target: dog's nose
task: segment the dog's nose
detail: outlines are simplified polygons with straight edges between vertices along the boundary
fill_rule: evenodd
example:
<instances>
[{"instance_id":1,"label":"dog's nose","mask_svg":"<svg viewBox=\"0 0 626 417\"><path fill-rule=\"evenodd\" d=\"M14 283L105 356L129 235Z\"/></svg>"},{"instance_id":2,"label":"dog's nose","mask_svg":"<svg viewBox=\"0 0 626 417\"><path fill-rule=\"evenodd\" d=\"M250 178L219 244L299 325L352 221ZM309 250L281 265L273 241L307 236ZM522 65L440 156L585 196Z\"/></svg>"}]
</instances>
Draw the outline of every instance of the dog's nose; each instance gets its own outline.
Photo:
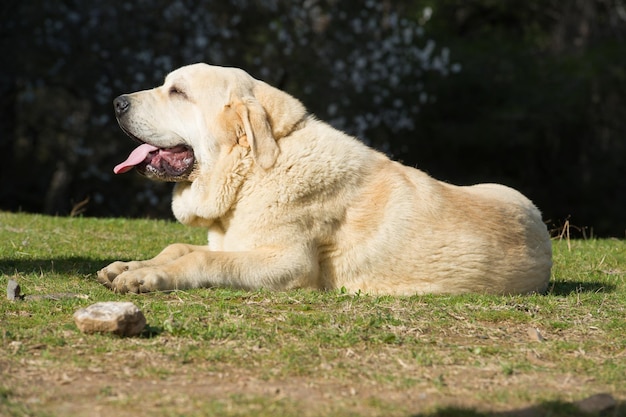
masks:
<instances>
[{"instance_id":1,"label":"dog's nose","mask_svg":"<svg viewBox=\"0 0 626 417\"><path fill-rule=\"evenodd\" d=\"M130 102L127 97L126 95L121 95L114 99L113 103L116 116L118 117L123 115L123 114L127 112L130 107Z\"/></svg>"}]
</instances>

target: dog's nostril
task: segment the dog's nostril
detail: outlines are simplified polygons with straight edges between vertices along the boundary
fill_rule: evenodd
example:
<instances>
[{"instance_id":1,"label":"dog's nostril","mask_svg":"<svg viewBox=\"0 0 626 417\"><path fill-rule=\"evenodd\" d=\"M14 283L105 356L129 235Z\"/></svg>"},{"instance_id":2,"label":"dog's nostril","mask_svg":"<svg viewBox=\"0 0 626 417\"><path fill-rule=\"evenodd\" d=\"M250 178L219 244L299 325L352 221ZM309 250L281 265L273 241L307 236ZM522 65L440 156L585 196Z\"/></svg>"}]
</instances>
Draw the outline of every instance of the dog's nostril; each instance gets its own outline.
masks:
<instances>
[{"instance_id":1,"label":"dog's nostril","mask_svg":"<svg viewBox=\"0 0 626 417\"><path fill-rule=\"evenodd\" d=\"M130 102L126 96L122 95L114 99L113 103L116 116L119 116L127 112L130 106Z\"/></svg>"}]
</instances>

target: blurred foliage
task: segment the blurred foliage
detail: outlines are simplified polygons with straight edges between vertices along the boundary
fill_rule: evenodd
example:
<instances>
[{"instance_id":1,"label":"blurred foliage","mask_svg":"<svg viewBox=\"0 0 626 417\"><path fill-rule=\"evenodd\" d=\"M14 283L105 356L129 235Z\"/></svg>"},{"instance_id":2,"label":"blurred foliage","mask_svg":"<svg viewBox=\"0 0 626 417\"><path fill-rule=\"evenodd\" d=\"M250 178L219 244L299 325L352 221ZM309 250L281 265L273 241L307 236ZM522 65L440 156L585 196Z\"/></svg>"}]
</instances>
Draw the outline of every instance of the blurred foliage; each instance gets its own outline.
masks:
<instances>
[{"instance_id":1,"label":"blurred foliage","mask_svg":"<svg viewBox=\"0 0 626 417\"><path fill-rule=\"evenodd\" d=\"M171 185L151 182L133 174L113 177L112 166L124 159L133 145L116 126L110 101L119 94L159 85L167 72L179 66L200 61L241 68L301 99L313 113L407 164L420 167L440 179L457 183L502 182L520 189L538 204L550 225L557 227L570 218L572 224L591 227L595 234L625 237L626 148L626 8L621 0L510 0L339 1L335 0L159 0L110 3L99 0L81 1L5 0L0 7L0 50L5 58L0 70L0 153L0 209L97 216L168 217Z\"/></svg>"},{"instance_id":2,"label":"blurred foliage","mask_svg":"<svg viewBox=\"0 0 626 417\"><path fill-rule=\"evenodd\" d=\"M441 0L430 2L435 17L427 29L453 51L454 59L462 63L462 71L450 79L429 82L437 92L437 102L425 108L417 125L424 130L417 135L437 140L437 146L416 146L409 153L420 155L421 165L436 176L461 184L494 179L519 188L539 205L550 225L558 227L568 220L575 225L588 227L582 232L624 237L626 230L626 166L623 162L626 155L626 9L622 1L609 0L560 2L556 0L486 1Z\"/></svg>"}]
</instances>

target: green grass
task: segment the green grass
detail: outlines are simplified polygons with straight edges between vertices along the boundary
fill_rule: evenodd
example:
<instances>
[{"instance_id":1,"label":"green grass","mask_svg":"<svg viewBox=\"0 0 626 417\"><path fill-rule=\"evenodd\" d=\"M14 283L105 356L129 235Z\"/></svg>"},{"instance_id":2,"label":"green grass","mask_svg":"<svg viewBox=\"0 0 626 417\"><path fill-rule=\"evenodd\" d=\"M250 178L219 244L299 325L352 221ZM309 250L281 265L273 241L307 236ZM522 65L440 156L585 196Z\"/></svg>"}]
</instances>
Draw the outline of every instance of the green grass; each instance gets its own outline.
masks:
<instances>
[{"instance_id":1,"label":"green grass","mask_svg":"<svg viewBox=\"0 0 626 417\"><path fill-rule=\"evenodd\" d=\"M488 412L534 406L545 407L551 415L571 415L572 402L599 392L609 392L622 402L626 397L626 242L619 240L555 241L553 276L548 294L504 297L486 295L386 297L302 290L283 292L200 289L194 291L118 296L95 281L95 271L113 261L152 257L168 244L178 241L203 244L207 233L166 221L46 217L37 215L0 213L0 282L4 289L9 278L18 279L24 294L75 293L83 298L12 302L0 301L0 415L88 415L96 406L104 416L131 415L144 412L159 416L240 415L320 416L325 415L433 415L484 415ZM81 334L74 325L72 315L79 308L104 300L131 300L145 313L149 325L141 337L133 338ZM528 335L529 329L537 329L546 340L539 342Z\"/></svg>"}]
</instances>

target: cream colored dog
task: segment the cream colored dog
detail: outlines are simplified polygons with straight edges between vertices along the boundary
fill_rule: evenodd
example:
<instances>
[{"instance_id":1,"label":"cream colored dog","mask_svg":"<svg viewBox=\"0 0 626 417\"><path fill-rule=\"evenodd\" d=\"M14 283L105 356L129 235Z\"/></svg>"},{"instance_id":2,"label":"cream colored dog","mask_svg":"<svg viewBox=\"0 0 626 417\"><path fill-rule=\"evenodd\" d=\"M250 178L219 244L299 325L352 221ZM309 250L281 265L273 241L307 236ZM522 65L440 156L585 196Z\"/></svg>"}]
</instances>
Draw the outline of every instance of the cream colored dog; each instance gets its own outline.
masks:
<instances>
[{"instance_id":1,"label":"cream colored dog","mask_svg":"<svg viewBox=\"0 0 626 417\"><path fill-rule=\"evenodd\" d=\"M121 173L135 167L149 178L177 182L173 195L172 211L181 223L208 228L208 245L171 244L152 260L113 263L98 272L99 281L118 292L141 292L223 286L251 289L285 290L295 288L337 289L374 294L477 293L513 294L545 291L551 274L551 241L538 209L526 197L512 189L495 183L461 187L437 181L417 169L406 167L310 115L299 101L238 69L196 64L171 72L161 87L118 97L113 103L121 129L142 144L114 172Z\"/></svg>"}]
</instances>

